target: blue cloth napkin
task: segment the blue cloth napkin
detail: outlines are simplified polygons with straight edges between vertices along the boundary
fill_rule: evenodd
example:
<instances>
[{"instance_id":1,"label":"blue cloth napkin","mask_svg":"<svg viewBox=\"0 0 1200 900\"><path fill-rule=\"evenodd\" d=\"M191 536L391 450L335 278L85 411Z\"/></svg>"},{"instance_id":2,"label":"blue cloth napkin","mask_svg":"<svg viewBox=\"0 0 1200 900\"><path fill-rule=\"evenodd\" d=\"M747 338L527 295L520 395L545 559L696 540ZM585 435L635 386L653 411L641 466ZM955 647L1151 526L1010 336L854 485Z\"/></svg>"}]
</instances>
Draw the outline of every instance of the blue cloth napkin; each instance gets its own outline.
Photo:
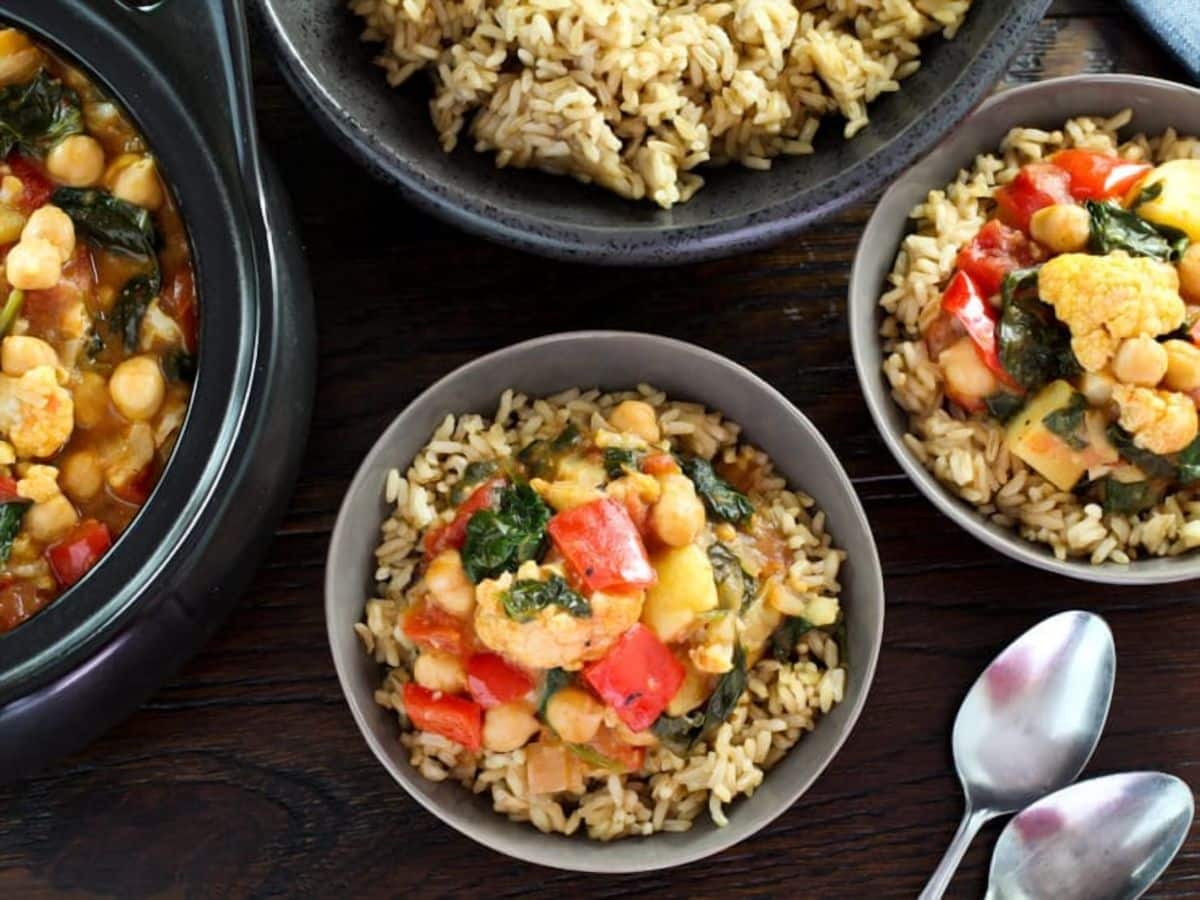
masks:
<instances>
[{"instance_id":1,"label":"blue cloth napkin","mask_svg":"<svg viewBox=\"0 0 1200 900\"><path fill-rule=\"evenodd\" d=\"M1124 0L1125 4L1151 34L1176 57L1177 61L1187 70L1193 83L1200 84L1200 0Z\"/></svg>"}]
</instances>

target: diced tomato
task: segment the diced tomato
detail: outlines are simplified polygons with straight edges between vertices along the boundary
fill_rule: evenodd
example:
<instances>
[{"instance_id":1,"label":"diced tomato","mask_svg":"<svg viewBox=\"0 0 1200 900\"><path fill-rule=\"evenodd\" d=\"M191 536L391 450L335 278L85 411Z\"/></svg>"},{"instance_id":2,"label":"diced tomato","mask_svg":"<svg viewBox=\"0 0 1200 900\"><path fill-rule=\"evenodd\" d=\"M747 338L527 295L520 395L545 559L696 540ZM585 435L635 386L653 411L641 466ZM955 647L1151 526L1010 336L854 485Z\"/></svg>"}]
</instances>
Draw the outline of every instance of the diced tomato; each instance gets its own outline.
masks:
<instances>
[{"instance_id":1,"label":"diced tomato","mask_svg":"<svg viewBox=\"0 0 1200 900\"><path fill-rule=\"evenodd\" d=\"M642 464L642 471L651 475L663 475L678 471L679 468L675 460L670 454L662 453L650 454L645 458Z\"/></svg>"},{"instance_id":2,"label":"diced tomato","mask_svg":"<svg viewBox=\"0 0 1200 900\"><path fill-rule=\"evenodd\" d=\"M467 644L463 623L448 613L433 605L418 605L410 609L405 615L402 627L406 636L419 646L426 649L435 649L461 657L465 651Z\"/></svg>"},{"instance_id":3,"label":"diced tomato","mask_svg":"<svg viewBox=\"0 0 1200 900\"><path fill-rule=\"evenodd\" d=\"M555 546L572 568L582 584L593 591L614 589L619 591L652 586L658 578L649 561L640 533L625 507L612 498L605 497L557 514L549 521L548 532Z\"/></svg>"},{"instance_id":4,"label":"diced tomato","mask_svg":"<svg viewBox=\"0 0 1200 900\"><path fill-rule=\"evenodd\" d=\"M993 307L989 304L972 278L962 270L953 276L942 298L942 309L957 318L971 338L981 358L992 372L1006 385L1019 389L1000 362L996 333L998 315Z\"/></svg>"},{"instance_id":5,"label":"diced tomato","mask_svg":"<svg viewBox=\"0 0 1200 900\"><path fill-rule=\"evenodd\" d=\"M472 516L481 509L493 507L498 502L500 489L507 483L505 477L497 476L486 481L474 490L470 496L459 506L455 518L450 522L433 529L426 534L424 541L425 559L430 559L447 549L460 549L465 542L467 526Z\"/></svg>"},{"instance_id":6,"label":"diced tomato","mask_svg":"<svg viewBox=\"0 0 1200 900\"><path fill-rule=\"evenodd\" d=\"M622 499L622 503L639 533L643 535L646 533L649 513L649 504L645 501L634 491L627 491Z\"/></svg>"},{"instance_id":7,"label":"diced tomato","mask_svg":"<svg viewBox=\"0 0 1200 900\"><path fill-rule=\"evenodd\" d=\"M642 767L645 756L645 748L631 745L622 741L616 731L606 726L602 726L587 746L591 747L601 756L611 761L626 773L637 773Z\"/></svg>"},{"instance_id":8,"label":"diced tomato","mask_svg":"<svg viewBox=\"0 0 1200 900\"><path fill-rule=\"evenodd\" d=\"M639 623L628 630L602 659L583 669L584 679L632 731L641 731L649 727L663 711L682 685L685 675L685 668L650 629Z\"/></svg>"},{"instance_id":9,"label":"diced tomato","mask_svg":"<svg viewBox=\"0 0 1200 900\"><path fill-rule=\"evenodd\" d=\"M9 476L0 476L0 503L23 502L27 498L22 498L18 493L18 485L16 479Z\"/></svg>"},{"instance_id":10,"label":"diced tomato","mask_svg":"<svg viewBox=\"0 0 1200 900\"><path fill-rule=\"evenodd\" d=\"M131 478L119 486L112 489L113 493L120 499L128 503L139 506L143 505L147 500L155 482L155 469L153 461Z\"/></svg>"},{"instance_id":11,"label":"diced tomato","mask_svg":"<svg viewBox=\"0 0 1200 900\"><path fill-rule=\"evenodd\" d=\"M6 161L14 176L21 180L23 189L19 203L20 211L27 215L46 204L54 192L54 185L37 162L14 151L7 156Z\"/></svg>"},{"instance_id":12,"label":"diced tomato","mask_svg":"<svg viewBox=\"0 0 1200 900\"><path fill-rule=\"evenodd\" d=\"M405 683L403 693L406 714L416 728L443 736L473 751L480 751L482 744L482 708L476 703L465 698L433 691L412 683Z\"/></svg>"},{"instance_id":13,"label":"diced tomato","mask_svg":"<svg viewBox=\"0 0 1200 900\"><path fill-rule=\"evenodd\" d=\"M160 306L165 313L174 319L179 326L184 338L185 349L194 353L197 345L198 319L194 276L190 265L183 265L172 274L160 298Z\"/></svg>"},{"instance_id":14,"label":"diced tomato","mask_svg":"<svg viewBox=\"0 0 1200 900\"><path fill-rule=\"evenodd\" d=\"M1200 347L1200 319L1189 328L1189 336L1192 342Z\"/></svg>"},{"instance_id":15,"label":"diced tomato","mask_svg":"<svg viewBox=\"0 0 1200 900\"><path fill-rule=\"evenodd\" d=\"M46 599L40 594L34 584L28 581L6 578L0 585L0 633L12 629L41 609Z\"/></svg>"},{"instance_id":16,"label":"diced tomato","mask_svg":"<svg viewBox=\"0 0 1200 900\"><path fill-rule=\"evenodd\" d=\"M1029 266L1035 261L1032 245L1024 233L993 218L986 223L972 240L958 253L957 266L974 280L985 297L999 294L1004 277L1012 271Z\"/></svg>"},{"instance_id":17,"label":"diced tomato","mask_svg":"<svg viewBox=\"0 0 1200 900\"><path fill-rule=\"evenodd\" d=\"M1104 200L1124 197L1135 184L1153 168L1150 164L1126 160L1110 154L1078 148L1059 150L1049 157L1049 161L1068 173L1070 180L1070 192L1076 200Z\"/></svg>"},{"instance_id":18,"label":"diced tomato","mask_svg":"<svg viewBox=\"0 0 1200 900\"><path fill-rule=\"evenodd\" d=\"M467 662L467 686L472 697L487 710L527 695L533 688L533 680L526 672L510 664L499 655L492 653L476 653Z\"/></svg>"},{"instance_id":19,"label":"diced tomato","mask_svg":"<svg viewBox=\"0 0 1200 900\"><path fill-rule=\"evenodd\" d=\"M925 328L922 335L927 347L930 358L936 360L940 353L955 343L966 334L965 330L957 317L951 315L943 309L938 314Z\"/></svg>"},{"instance_id":20,"label":"diced tomato","mask_svg":"<svg viewBox=\"0 0 1200 900\"><path fill-rule=\"evenodd\" d=\"M45 555L54 576L61 587L66 588L76 583L95 565L111 546L112 540L108 526L96 520L88 519L80 523L62 540L49 546Z\"/></svg>"},{"instance_id":21,"label":"diced tomato","mask_svg":"<svg viewBox=\"0 0 1200 900\"><path fill-rule=\"evenodd\" d=\"M1066 171L1050 163L1031 163L1022 167L1010 183L999 188L994 195L998 208L998 215L1002 221L1027 233L1030 219L1034 213L1040 209L1054 204L1075 202L1070 190L1070 176Z\"/></svg>"}]
</instances>

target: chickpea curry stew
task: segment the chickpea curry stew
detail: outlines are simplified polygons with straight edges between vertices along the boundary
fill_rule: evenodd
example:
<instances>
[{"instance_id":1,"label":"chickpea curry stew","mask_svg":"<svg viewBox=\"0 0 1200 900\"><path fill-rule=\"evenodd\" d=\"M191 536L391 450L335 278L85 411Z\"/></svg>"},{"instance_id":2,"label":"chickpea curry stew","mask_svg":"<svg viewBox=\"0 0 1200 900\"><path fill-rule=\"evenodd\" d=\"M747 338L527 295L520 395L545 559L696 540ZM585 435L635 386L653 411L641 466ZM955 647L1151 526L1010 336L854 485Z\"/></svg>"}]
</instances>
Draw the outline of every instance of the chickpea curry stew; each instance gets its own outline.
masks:
<instances>
[{"instance_id":1,"label":"chickpea curry stew","mask_svg":"<svg viewBox=\"0 0 1200 900\"><path fill-rule=\"evenodd\" d=\"M1152 507L1181 486L1200 483L1200 444L1197 409L1200 398L1200 159L1177 159L1153 165L1074 147L1022 167L1011 182L995 191L995 215L959 253L956 270L943 295L940 310L922 332L929 354L944 370L946 398L968 413L982 413L1006 423L1005 447L1062 491L1071 491L1111 513L1136 514Z\"/></svg>"},{"instance_id":2,"label":"chickpea curry stew","mask_svg":"<svg viewBox=\"0 0 1200 900\"><path fill-rule=\"evenodd\" d=\"M135 516L160 475L182 425L191 390L197 335L197 308L189 248L183 223L145 142L121 111L78 71L16 29L0 29L0 632L15 628L84 576Z\"/></svg>"},{"instance_id":3,"label":"chickpea curry stew","mask_svg":"<svg viewBox=\"0 0 1200 900\"><path fill-rule=\"evenodd\" d=\"M606 428L587 434L571 423L557 437L536 440L504 460L471 464L456 487L454 511L423 532L422 578L397 628L416 652L411 681L403 685L403 709L414 727L449 739L470 751L509 752L525 746L530 793L571 791L573 769L562 754L607 772L640 772L647 749L661 744L683 753L726 721L747 689L748 674L764 655L785 661L808 628L831 628L842 620L837 599L798 589L787 578L796 553L773 519L757 508L748 489L761 462L745 455L721 462L666 450L652 406L631 399L614 407Z\"/></svg>"}]
</instances>

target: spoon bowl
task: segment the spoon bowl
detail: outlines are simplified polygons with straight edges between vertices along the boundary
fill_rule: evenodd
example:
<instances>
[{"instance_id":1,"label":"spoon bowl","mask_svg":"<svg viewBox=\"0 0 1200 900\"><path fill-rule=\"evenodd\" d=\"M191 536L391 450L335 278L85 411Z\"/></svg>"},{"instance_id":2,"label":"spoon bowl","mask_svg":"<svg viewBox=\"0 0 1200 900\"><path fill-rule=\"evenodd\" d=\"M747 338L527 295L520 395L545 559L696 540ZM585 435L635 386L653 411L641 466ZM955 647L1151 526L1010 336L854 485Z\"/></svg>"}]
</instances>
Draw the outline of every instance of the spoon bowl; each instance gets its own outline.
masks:
<instances>
[{"instance_id":1,"label":"spoon bowl","mask_svg":"<svg viewBox=\"0 0 1200 900\"><path fill-rule=\"evenodd\" d=\"M921 897L925 900L941 897L969 844L982 825L993 818L1016 811L1075 780L1092 755L1107 719L1115 677L1116 657L1112 633L1100 617L1084 611L1070 611L1053 616L1030 629L998 655L972 686L956 717L952 740L954 759L966 800L964 818L942 861Z\"/></svg>"},{"instance_id":2,"label":"spoon bowl","mask_svg":"<svg viewBox=\"0 0 1200 900\"><path fill-rule=\"evenodd\" d=\"M986 900L1020 900L1031 897L1053 897L1057 900L1131 900L1142 895L1163 873L1186 839L1195 813L1192 791L1179 778L1159 772L1137 772L1112 775L1085 781L1051 794L1014 817L1003 830L993 855Z\"/></svg>"}]
</instances>

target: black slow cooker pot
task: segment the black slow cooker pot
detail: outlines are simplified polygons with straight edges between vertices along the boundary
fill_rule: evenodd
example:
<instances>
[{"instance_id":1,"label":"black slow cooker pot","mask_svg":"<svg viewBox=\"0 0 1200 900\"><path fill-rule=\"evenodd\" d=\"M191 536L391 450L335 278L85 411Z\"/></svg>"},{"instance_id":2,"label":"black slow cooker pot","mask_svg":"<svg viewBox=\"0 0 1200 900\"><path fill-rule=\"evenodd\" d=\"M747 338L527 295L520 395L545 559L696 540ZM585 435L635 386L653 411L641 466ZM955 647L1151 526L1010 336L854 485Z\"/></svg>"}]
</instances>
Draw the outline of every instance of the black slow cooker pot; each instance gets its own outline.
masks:
<instances>
[{"instance_id":1,"label":"black slow cooker pot","mask_svg":"<svg viewBox=\"0 0 1200 900\"><path fill-rule=\"evenodd\" d=\"M30 620L0 638L0 780L15 778L81 746L134 709L215 630L255 571L297 474L311 411L315 352L311 295L285 194L274 175L262 173L253 123L245 22L240 0L160 0L152 4L114 0L2 0L0 19L24 29L75 62L122 104L147 138L179 203L191 240L198 289L200 328L198 367L191 404L176 448L152 497L106 557L82 581Z\"/></svg>"}]
</instances>

